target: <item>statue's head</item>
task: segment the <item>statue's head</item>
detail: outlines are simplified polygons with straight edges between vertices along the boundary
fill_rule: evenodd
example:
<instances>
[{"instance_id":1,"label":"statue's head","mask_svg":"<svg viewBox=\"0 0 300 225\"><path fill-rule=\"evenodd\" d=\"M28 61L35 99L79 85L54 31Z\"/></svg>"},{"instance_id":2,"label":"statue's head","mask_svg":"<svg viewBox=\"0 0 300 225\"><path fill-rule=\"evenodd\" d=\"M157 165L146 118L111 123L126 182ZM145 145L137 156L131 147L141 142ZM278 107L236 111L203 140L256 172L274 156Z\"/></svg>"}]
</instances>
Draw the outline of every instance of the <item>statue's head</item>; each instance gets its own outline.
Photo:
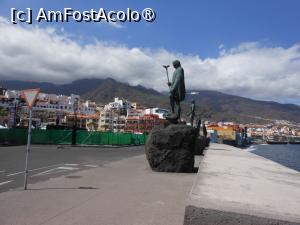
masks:
<instances>
[{"instance_id":1,"label":"statue's head","mask_svg":"<svg viewBox=\"0 0 300 225\"><path fill-rule=\"evenodd\" d=\"M181 66L181 64L179 60L174 60L172 64L173 64L173 66L175 69Z\"/></svg>"}]
</instances>

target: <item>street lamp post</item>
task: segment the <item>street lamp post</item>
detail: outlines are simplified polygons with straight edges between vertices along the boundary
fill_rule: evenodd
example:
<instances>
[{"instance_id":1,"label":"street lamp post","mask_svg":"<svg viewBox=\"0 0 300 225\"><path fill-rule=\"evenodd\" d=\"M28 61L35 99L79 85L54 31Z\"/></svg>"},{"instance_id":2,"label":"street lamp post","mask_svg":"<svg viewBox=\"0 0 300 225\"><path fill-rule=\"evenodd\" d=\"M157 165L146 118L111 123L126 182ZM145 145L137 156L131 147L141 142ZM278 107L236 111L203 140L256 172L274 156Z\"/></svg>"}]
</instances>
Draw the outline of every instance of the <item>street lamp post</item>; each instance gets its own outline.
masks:
<instances>
[{"instance_id":1,"label":"street lamp post","mask_svg":"<svg viewBox=\"0 0 300 225\"><path fill-rule=\"evenodd\" d=\"M19 99L15 98L14 101L14 118L13 127L16 127L17 123L18 113L19 103Z\"/></svg>"},{"instance_id":2,"label":"street lamp post","mask_svg":"<svg viewBox=\"0 0 300 225\"><path fill-rule=\"evenodd\" d=\"M77 119L78 103L78 98L75 98L73 106L74 114L74 121L72 129L72 145L74 146L76 145L77 135Z\"/></svg>"}]
</instances>

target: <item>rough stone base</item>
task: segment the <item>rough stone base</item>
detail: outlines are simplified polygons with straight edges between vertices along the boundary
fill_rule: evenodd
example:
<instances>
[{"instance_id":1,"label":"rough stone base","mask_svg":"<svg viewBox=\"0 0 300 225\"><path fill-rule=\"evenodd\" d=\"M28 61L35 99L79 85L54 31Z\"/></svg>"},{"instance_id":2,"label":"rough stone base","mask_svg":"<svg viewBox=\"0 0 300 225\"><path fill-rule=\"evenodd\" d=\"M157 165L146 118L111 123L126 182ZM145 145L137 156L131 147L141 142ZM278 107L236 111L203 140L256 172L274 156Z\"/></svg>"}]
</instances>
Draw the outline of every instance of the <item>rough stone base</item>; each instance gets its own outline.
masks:
<instances>
[{"instance_id":1,"label":"rough stone base","mask_svg":"<svg viewBox=\"0 0 300 225\"><path fill-rule=\"evenodd\" d=\"M208 137L206 138L206 142L205 146L208 148L210 144L210 138Z\"/></svg>"},{"instance_id":2,"label":"rough stone base","mask_svg":"<svg viewBox=\"0 0 300 225\"><path fill-rule=\"evenodd\" d=\"M194 172L194 158L195 140L197 135L197 130L190 126L179 124L172 124L165 128L161 128L155 129L149 134L147 142L145 146L145 151L147 159L152 170L162 172Z\"/></svg>"},{"instance_id":3,"label":"rough stone base","mask_svg":"<svg viewBox=\"0 0 300 225\"><path fill-rule=\"evenodd\" d=\"M206 147L206 141L207 139L203 136L198 136L196 140L195 145L194 154L197 155L203 155L203 153Z\"/></svg>"}]
</instances>

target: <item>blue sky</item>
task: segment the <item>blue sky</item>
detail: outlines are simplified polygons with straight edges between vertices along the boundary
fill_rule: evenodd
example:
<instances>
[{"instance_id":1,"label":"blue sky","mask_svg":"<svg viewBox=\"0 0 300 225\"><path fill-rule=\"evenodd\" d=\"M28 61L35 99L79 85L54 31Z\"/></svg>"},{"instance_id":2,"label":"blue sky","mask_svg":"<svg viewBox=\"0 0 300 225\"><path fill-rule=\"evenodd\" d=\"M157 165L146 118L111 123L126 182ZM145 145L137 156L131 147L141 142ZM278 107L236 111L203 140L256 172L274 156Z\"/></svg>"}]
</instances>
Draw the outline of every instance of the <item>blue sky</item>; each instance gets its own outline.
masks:
<instances>
[{"instance_id":1,"label":"blue sky","mask_svg":"<svg viewBox=\"0 0 300 225\"><path fill-rule=\"evenodd\" d=\"M111 77L117 80L135 85L139 84L162 91L166 91L165 75L161 65L169 63L176 58L181 60L186 73L186 84L188 89L199 89L216 90L231 94L258 99L300 104L300 24L300 0L226 0L147 1L143 0L129 1L76 1L72 0L50 1L40 1L0 0L0 79L36 80L57 83L64 83L83 78L104 78ZM80 11L103 8L116 11L129 9L141 11L149 7L155 10L157 16L155 22L124 23L114 26L105 22L97 23L51 23L19 24L15 25L9 22L11 8L23 10L29 7L36 13L41 7L47 10L62 10L69 7Z\"/></svg>"},{"instance_id":2,"label":"blue sky","mask_svg":"<svg viewBox=\"0 0 300 225\"><path fill-rule=\"evenodd\" d=\"M2 0L0 3L0 14L9 17L11 7L22 9L29 7L36 10L41 7L51 10L60 10L66 7L81 10L97 9L102 7L108 10L124 10L128 7L132 9L136 9L141 10L147 7L151 7L156 11L157 17L153 23L144 22L131 24L127 23L121 24L125 27L122 29L114 29L114 27L101 24L87 23L69 23L48 24L44 23L43 26L54 26L63 27L66 31L84 38L83 42L93 41L94 37L108 42L114 41L131 47L154 48L161 48L185 54L197 54L203 57L215 57L219 51L218 47L222 44L227 48L231 48L243 42L254 42L258 41L267 46L278 46L287 47L295 43L300 41L300 31L299 27L300 15L300 1L294 0L253 0L249 1L231 0L226 1L216 0L204 0L196 1L194 0L180 1L100 1L29 1Z\"/></svg>"}]
</instances>

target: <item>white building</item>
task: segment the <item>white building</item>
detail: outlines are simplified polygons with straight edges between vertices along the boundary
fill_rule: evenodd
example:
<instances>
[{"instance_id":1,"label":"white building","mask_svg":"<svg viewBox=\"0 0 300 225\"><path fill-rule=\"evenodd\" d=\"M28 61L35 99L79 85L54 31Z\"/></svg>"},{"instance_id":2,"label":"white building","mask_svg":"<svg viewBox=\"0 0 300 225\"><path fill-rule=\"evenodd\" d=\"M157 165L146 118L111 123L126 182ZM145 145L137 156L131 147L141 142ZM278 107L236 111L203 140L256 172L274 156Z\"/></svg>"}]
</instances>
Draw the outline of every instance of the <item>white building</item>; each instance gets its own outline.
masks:
<instances>
[{"instance_id":1,"label":"white building","mask_svg":"<svg viewBox=\"0 0 300 225\"><path fill-rule=\"evenodd\" d=\"M72 94L70 96L51 94L43 93L39 93L35 104L33 108L33 116L37 118L43 119L47 118L47 123L55 124L59 119L59 124L64 123L63 118L67 115L72 114L76 111L77 115L83 115L92 116L97 114L97 106L95 102L87 101L80 100L80 96ZM22 95L22 91L14 90L7 90L2 88L2 93L1 97L0 106L9 110L10 118L17 117L14 115L17 111L21 118L21 120L28 118L28 107L26 107L26 103Z\"/></svg>"},{"instance_id":2,"label":"white building","mask_svg":"<svg viewBox=\"0 0 300 225\"><path fill-rule=\"evenodd\" d=\"M112 110L104 110L100 112L99 126L98 129L99 130L103 131L108 130L116 132L120 131L124 131L125 127L126 118L124 115L120 115L120 114Z\"/></svg>"},{"instance_id":3,"label":"white building","mask_svg":"<svg viewBox=\"0 0 300 225\"><path fill-rule=\"evenodd\" d=\"M158 115L160 119L165 119L166 115L170 112L168 110L160 108L149 108L144 110L144 114L147 114Z\"/></svg>"},{"instance_id":4,"label":"white building","mask_svg":"<svg viewBox=\"0 0 300 225\"><path fill-rule=\"evenodd\" d=\"M35 110L40 110L53 112L74 113L74 110L75 111L80 114L88 115L92 115L96 113L96 107L97 107L96 103L88 100L89 101L84 101L80 100L80 96L78 95L71 94L70 96L60 95L50 94L40 93L38 96L35 106L32 108Z\"/></svg>"},{"instance_id":5,"label":"white building","mask_svg":"<svg viewBox=\"0 0 300 225\"><path fill-rule=\"evenodd\" d=\"M110 102L109 104L105 105L105 108L103 109L108 111L111 110L115 111L122 112L127 115L128 111L131 109L132 105L130 101L121 99L120 100L117 96L114 100L114 102Z\"/></svg>"}]
</instances>

